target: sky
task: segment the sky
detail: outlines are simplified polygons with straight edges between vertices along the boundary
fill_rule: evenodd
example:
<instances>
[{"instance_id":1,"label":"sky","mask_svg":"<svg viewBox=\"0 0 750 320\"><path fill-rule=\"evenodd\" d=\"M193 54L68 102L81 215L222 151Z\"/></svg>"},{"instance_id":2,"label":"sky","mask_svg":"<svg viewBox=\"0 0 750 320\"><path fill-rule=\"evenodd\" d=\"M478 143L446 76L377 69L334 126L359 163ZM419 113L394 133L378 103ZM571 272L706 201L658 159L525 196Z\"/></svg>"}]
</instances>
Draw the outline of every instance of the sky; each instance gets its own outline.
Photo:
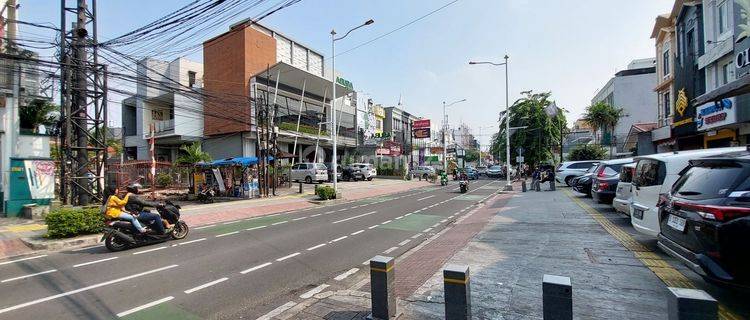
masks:
<instances>
[{"instance_id":1,"label":"sky","mask_svg":"<svg viewBox=\"0 0 750 320\"><path fill-rule=\"evenodd\" d=\"M557 105L571 111L566 115L570 123L580 117L594 95L617 71L625 69L630 60L655 56L654 42L650 35L656 16L671 10L673 0L503 0L459 0L440 11L381 39L336 58L336 69L364 95L385 106L397 105L400 96L407 111L439 123L442 116L442 101L468 100L448 108L449 123L454 127L462 122L469 125L482 144L488 144L492 133L497 131L498 113L505 108L505 70L501 67L468 64L469 60L501 62L504 55L509 55L509 103L519 98L521 91L550 92ZM342 41L337 41L337 52L341 52L395 29L454 0L381 0L375 1L303 0L297 4L268 17L262 23L330 57L330 31L333 27L340 33L371 19L376 20L374 24L356 31ZM113 38L146 24L190 2L185 0L108 0L98 2L100 40ZM59 0L20 0L19 20L60 25ZM34 27L20 26L20 37L52 38L51 33ZM212 30L207 39L195 39L196 44L227 31L230 24L250 16L255 12L250 12ZM110 117L119 121L120 106L111 102ZM199 52L187 58L199 61L203 60ZM42 57L54 53L42 51Z\"/></svg>"}]
</instances>

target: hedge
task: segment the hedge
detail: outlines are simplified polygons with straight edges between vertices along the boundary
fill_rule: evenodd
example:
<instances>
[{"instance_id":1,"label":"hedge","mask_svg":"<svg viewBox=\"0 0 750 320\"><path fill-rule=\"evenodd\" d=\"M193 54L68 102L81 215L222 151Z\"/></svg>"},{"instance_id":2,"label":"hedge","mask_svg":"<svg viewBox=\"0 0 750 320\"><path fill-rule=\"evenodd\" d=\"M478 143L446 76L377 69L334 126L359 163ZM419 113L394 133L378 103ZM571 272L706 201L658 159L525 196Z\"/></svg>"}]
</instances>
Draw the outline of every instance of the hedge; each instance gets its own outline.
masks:
<instances>
[{"instance_id":1,"label":"hedge","mask_svg":"<svg viewBox=\"0 0 750 320\"><path fill-rule=\"evenodd\" d=\"M45 218L48 229L46 237L51 238L60 238L71 237L84 234L91 234L101 232L104 225L104 216L99 213L99 207L91 208L63 208L49 213Z\"/></svg>"},{"instance_id":2,"label":"hedge","mask_svg":"<svg viewBox=\"0 0 750 320\"><path fill-rule=\"evenodd\" d=\"M315 194L319 196L321 200L327 200L334 199L336 198L336 194L334 188L329 186L316 186L315 189Z\"/></svg>"}]
</instances>

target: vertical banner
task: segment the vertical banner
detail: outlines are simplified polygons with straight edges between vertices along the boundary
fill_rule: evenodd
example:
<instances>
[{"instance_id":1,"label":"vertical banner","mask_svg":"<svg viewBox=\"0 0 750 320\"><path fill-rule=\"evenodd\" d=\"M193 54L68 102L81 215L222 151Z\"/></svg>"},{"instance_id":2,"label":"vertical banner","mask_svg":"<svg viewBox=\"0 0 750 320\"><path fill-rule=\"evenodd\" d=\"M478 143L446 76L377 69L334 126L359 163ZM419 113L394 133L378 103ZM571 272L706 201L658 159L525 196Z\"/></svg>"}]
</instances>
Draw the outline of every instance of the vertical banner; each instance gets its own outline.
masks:
<instances>
[{"instance_id":1,"label":"vertical banner","mask_svg":"<svg viewBox=\"0 0 750 320\"><path fill-rule=\"evenodd\" d=\"M222 176L220 170L217 168L213 168L212 171L214 175L214 177L218 185L219 189L221 192L225 192L226 190Z\"/></svg>"},{"instance_id":2,"label":"vertical banner","mask_svg":"<svg viewBox=\"0 0 750 320\"><path fill-rule=\"evenodd\" d=\"M54 198L55 176L55 165L53 160L24 160L24 168L28 177L27 181L31 197L31 199L50 199Z\"/></svg>"}]
</instances>

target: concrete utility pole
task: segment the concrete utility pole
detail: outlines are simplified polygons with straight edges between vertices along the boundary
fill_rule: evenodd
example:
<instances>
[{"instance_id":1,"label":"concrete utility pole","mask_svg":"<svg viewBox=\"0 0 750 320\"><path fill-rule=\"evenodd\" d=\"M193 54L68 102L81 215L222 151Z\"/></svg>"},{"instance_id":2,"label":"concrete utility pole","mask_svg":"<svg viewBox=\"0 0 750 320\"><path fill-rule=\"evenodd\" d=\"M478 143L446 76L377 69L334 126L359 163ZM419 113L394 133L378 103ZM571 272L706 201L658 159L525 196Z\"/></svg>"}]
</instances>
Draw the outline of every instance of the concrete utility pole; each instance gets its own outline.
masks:
<instances>
[{"instance_id":1,"label":"concrete utility pole","mask_svg":"<svg viewBox=\"0 0 750 320\"><path fill-rule=\"evenodd\" d=\"M444 173L448 174L447 163L447 141L446 137L448 126L448 120L446 112L446 108L458 103L466 101L466 99L461 99L448 104L443 100L443 136L442 134L443 142L443 167Z\"/></svg>"}]
</instances>

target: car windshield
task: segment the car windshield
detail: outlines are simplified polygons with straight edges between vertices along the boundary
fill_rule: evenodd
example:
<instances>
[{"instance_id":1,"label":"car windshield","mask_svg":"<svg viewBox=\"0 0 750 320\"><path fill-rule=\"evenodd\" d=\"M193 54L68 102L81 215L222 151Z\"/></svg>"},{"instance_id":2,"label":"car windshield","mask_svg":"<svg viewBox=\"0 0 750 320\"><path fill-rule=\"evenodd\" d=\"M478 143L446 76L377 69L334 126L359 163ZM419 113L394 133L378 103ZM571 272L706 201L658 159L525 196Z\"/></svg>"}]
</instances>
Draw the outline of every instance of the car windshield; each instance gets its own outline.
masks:
<instances>
[{"instance_id":1,"label":"car windshield","mask_svg":"<svg viewBox=\"0 0 750 320\"><path fill-rule=\"evenodd\" d=\"M740 165L736 163L726 162L720 162L718 163L705 163L688 169L673 186L673 193L680 197L696 200L700 200L729 197L733 191L750 191L750 167Z\"/></svg>"},{"instance_id":2,"label":"car windshield","mask_svg":"<svg viewBox=\"0 0 750 320\"><path fill-rule=\"evenodd\" d=\"M327 166L325 164L321 163L316 163L315 166L316 169L320 169L325 170L327 169Z\"/></svg>"}]
</instances>

